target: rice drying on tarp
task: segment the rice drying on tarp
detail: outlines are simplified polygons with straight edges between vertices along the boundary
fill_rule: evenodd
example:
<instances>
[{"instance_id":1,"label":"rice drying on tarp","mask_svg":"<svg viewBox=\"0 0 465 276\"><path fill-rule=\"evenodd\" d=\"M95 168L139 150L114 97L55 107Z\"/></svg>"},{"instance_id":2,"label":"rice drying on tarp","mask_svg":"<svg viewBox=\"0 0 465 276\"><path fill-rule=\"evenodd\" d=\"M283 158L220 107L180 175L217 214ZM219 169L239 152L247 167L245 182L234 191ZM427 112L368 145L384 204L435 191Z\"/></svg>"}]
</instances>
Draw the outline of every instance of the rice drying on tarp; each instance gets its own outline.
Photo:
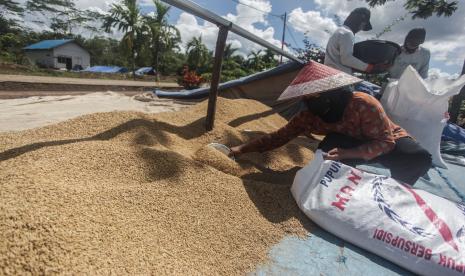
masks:
<instances>
[{"instance_id":1,"label":"rice drying on tarp","mask_svg":"<svg viewBox=\"0 0 465 276\"><path fill-rule=\"evenodd\" d=\"M244 155L238 163L205 146L212 142L235 145L266 132L273 131L286 124L286 120L261 103L251 100L231 100L219 98L214 131L206 133L203 125L208 103L204 102L181 111L153 114L134 112L117 112L89 114L54 125L18 132L0 133L0 274L110 274L243 274L254 270L256 266L267 261L267 251L286 235L304 236L310 229L309 222L298 209L289 190L296 171L313 158L314 143L306 138L298 138L280 149L268 153Z\"/></svg>"}]
</instances>

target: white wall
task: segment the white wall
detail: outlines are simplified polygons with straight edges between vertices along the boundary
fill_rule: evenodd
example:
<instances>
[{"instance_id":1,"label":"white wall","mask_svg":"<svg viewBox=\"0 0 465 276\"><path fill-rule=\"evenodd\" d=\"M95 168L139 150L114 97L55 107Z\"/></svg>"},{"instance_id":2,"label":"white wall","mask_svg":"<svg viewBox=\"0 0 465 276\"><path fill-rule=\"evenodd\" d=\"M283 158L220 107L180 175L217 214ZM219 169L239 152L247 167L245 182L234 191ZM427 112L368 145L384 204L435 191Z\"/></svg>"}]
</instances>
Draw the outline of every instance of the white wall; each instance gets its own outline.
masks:
<instances>
[{"instance_id":1,"label":"white wall","mask_svg":"<svg viewBox=\"0 0 465 276\"><path fill-rule=\"evenodd\" d=\"M81 65L84 69L90 66L90 54L84 49L74 42L70 42L60 46L53 49L54 63L54 67L59 68L66 68L66 64L58 63L58 56L68 57L72 57L72 66Z\"/></svg>"},{"instance_id":2,"label":"white wall","mask_svg":"<svg viewBox=\"0 0 465 276\"><path fill-rule=\"evenodd\" d=\"M48 67L54 67L54 61L53 54L52 50L26 50L26 52L25 53L31 64Z\"/></svg>"}]
</instances>

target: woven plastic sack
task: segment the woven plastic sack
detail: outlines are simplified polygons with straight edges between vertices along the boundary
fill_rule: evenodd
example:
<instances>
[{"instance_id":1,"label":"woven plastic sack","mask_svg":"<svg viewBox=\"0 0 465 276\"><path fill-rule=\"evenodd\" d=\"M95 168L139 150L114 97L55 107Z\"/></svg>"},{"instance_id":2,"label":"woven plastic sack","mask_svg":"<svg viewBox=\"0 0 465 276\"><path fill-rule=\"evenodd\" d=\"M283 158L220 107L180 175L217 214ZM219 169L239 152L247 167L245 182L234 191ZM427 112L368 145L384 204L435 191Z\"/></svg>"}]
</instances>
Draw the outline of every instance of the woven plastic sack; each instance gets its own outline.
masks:
<instances>
[{"instance_id":1,"label":"woven plastic sack","mask_svg":"<svg viewBox=\"0 0 465 276\"><path fill-rule=\"evenodd\" d=\"M390 178L364 172L338 162L324 160L321 151L317 151L312 162L297 172L291 191L300 209L312 220L326 230L337 236L420 275L465 275L465 204L455 203L421 190L405 186Z\"/></svg>"},{"instance_id":2,"label":"woven plastic sack","mask_svg":"<svg viewBox=\"0 0 465 276\"><path fill-rule=\"evenodd\" d=\"M465 75L457 80L451 80L444 78L431 79L423 80L412 66L406 68L399 80L390 82L387 86L381 99L381 103L391 120L408 131L432 156L433 164L439 167L446 168L448 167L441 157L440 150L440 143L443 130L447 122L447 118L445 115L448 109L448 102L450 97L459 93L461 88L465 85Z\"/></svg>"}]
</instances>

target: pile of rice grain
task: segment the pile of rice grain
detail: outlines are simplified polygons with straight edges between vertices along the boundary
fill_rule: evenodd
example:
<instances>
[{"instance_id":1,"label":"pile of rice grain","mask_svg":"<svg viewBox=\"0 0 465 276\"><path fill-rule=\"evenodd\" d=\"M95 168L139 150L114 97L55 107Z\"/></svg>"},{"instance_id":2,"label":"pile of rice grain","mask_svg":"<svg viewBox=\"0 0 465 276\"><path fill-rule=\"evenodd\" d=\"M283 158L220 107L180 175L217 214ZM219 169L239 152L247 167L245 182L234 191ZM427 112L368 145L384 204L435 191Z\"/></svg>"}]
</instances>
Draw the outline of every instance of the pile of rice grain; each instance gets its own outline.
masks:
<instances>
[{"instance_id":1,"label":"pile of rice grain","mask_svg":"<svg viewBox=\"0 0 465 276\"><path fill-rule=\"evenodd\" d=\"M155 114L127 112L95 113L54 125L32 130L0 134L0 266L0 274L72 274L76 273L99 274L241 274L252 271L258 264L266 262L268 249L287 234L304 235L308 228L308 221L299 211L289 191L295 171L312 158L311 144L304 139L300 138L277 150L263 154L246 154L236 163L204 146L211 142L235 145L266 132L273 131L287 122L276 114L252 120L253 114L262 113L269 114L269 108L253 100L228 100L219 98L215 129L207 134L204 130L204 119L207 103L203 102L183 111Z\"/></svg>"}]
</instances>

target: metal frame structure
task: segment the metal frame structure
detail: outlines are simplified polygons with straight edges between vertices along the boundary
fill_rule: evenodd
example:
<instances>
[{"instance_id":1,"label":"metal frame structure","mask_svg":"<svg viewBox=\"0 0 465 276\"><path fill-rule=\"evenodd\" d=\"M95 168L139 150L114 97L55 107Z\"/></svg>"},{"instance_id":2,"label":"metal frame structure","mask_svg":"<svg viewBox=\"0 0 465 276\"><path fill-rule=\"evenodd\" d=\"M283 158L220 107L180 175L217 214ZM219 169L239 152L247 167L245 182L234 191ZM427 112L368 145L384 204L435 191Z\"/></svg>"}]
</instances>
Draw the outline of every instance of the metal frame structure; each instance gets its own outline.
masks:
<instances>
[{"instance_id":1,"label":"metal frame structure","mask_svg":"<svg viewBox=\"0 0 465 276\"><path fill-rule=\"evenodd\" d=\"M215 52L215 57L212 75L206 121L206 130L209 131L213 130L218 92L218 87L220 80L222 61L228 33L230 31L258 44L268 49L297 62L304 63L304 62L293 55L260 38L253 34L229 21L189 0L161 0L170 5L190 13L212 23L218 26L219 30Z\"/></svg>"}]
</instances>

